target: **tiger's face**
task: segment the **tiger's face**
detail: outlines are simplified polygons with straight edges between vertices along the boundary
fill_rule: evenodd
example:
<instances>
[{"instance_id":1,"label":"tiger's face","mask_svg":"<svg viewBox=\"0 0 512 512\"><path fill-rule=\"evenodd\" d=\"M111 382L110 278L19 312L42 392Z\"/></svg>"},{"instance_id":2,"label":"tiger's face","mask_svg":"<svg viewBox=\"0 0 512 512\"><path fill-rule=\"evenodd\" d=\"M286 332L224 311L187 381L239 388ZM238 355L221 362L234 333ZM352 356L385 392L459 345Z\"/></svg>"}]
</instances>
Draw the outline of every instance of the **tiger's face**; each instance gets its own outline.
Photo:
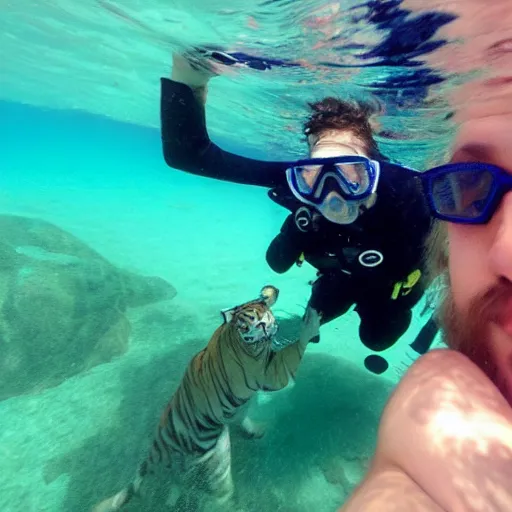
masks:
<instances>
[{"instance_id":1,"label":"tiger's face","mask_svg":"<svg viewBox=\"0 0 512 512\"><path fill-rule=\"evenodd\" d=\"M252 344L264 341L271 342L276 334L278 329L277 321L269 308L265 305L260 303L246 309L244 308L237 314L235 313L234 321L238 332L245 343Z\"/></svg>"},{"instance_id":2,"label":"tiger's face","mask_svg":"<svg viewBox=\"0 0 512 512\"><path fill-rule=\"evenodd\" d=\"M223 311L224 320L234 325L243 342L250 345L262 342L272 343L278 329L278 324L270 308L276 302L279 292L277 288L269 285L264 287L261 291L258 299L246 303L237 307Z\"/></svg>"}]
</instances>

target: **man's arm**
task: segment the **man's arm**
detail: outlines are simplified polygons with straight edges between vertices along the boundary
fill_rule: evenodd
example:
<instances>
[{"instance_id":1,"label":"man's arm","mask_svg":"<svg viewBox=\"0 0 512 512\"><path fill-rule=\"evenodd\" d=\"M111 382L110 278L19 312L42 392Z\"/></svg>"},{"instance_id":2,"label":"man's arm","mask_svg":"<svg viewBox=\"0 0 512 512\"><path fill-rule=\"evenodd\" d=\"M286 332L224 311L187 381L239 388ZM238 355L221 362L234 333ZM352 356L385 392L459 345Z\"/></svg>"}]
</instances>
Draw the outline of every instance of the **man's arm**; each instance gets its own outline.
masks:
<instances>
[{"instance_id":1,"label":"man's arm","mask_svg":"<svg viewBox=\"0 0 512 512\"><path fill-rule=\"evenodd\" d=\"M172 79L161 78L161 134L165 161L171 167L199 175L237 183L262 186L270 188L286 184L285 170L287 164L279 162L267 162L248 158L222 150L210 140L206 127L205 110L205 101L207 93L207 83L214 74L194 69L183 57L174 56Z\"/></svg>"}]
</instances>

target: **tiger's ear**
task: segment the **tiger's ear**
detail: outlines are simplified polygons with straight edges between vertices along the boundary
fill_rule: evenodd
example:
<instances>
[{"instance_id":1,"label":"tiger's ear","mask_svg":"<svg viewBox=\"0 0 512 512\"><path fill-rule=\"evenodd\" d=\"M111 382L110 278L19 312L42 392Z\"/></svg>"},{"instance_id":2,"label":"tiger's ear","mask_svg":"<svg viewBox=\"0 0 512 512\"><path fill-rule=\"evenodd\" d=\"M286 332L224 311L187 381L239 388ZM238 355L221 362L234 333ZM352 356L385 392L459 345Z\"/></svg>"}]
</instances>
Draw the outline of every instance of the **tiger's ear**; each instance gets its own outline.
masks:
<instances>
[{"instance_id":1,"label":"tiger's ear","mask_svg":"<svg viewBox=\"0 0 512 512\"><path fill-rule=\"evenodd\" d=\"M229 323L232 319L237 308L235 307L231 308L222 309L221 313L223 320L223 324Z\"/></svg>"},{"instance_id":2,"label":"tiger's ear","mask_svg":"<svg viewBox=\"0 0 512 512\"><path fill-rule=\"evenodd\" d=\"M279 290L275 286L271 285L268 285L263 287L260 293L260 297L265 303L268 307L272 307L276 302L279 294Z\"/></svg>"}]
</instances>

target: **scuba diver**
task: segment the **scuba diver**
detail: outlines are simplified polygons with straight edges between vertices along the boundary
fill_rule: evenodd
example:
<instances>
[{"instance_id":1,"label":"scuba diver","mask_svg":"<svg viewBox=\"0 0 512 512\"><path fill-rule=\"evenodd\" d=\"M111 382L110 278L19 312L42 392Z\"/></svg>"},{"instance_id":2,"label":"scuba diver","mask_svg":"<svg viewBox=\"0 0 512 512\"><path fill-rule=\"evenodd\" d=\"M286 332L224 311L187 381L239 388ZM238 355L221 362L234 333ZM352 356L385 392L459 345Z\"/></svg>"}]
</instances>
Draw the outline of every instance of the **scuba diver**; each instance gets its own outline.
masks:
<instances>
[{"instance_id":1,"label":"scuba diver","mask_svg":"<svg viewBox=\"0 0 512 512\"><path fill-rule=\"evenodd\" d=\"M392 163L379 152L370 123L371 108L366 104L353 103L330 97L311 104L311 114L304 126L310 157L296 162L273 162L256 160L225 151L211 141L206 128L205 109L208 82L224 65L246 66L261 70L271 69L276 64L242 54L230 54L214 50L174 56L171 79L161 78L161 130L164 158L170 167L206 177L269 188L269 198L290 211L280 230L267 249L266 260L275 273L283 273L307 260L318 272L307 307L318 311L324 324L345 314L353 305L360 318L359 336L363 344L374 352L381 352L393 346L409 327L413 308L423 296L426 281L423 270L423 248L431 226L431 217L417 177L413 170ZM378 354L372 354L365 361L366 368L379 375L389 367L387 361ZM421 351L428 350L438 330L434 323L434 328L423 329Z\"/></svg>"}]
</instances>

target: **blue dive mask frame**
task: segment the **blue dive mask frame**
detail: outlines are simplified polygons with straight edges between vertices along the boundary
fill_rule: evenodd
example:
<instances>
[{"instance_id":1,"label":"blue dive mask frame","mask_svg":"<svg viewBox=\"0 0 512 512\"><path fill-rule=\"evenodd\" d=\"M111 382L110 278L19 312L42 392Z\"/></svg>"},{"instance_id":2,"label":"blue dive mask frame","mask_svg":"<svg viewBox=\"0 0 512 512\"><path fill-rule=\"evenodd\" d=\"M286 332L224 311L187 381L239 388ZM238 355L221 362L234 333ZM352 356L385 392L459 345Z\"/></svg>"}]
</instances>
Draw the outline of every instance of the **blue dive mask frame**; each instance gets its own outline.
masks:
<instances>
[{"instance_id":1,"label":"blue dive mask frame","mask_svg":"<svg viewBox=\"0 0 512 512\"><path fill-rule=\"evenodd\" d=\"M318 207L324 203L329 193L334 192L347 201L362 201L375 192L377 187L380 175L380 162L361 156L338 156L338 157L303 159L289 164L286 174L288 184L295 197L305 204ZM304 175L311 171L315 172L311 183L307 183Z\"/></svg>"}]
</instances>

